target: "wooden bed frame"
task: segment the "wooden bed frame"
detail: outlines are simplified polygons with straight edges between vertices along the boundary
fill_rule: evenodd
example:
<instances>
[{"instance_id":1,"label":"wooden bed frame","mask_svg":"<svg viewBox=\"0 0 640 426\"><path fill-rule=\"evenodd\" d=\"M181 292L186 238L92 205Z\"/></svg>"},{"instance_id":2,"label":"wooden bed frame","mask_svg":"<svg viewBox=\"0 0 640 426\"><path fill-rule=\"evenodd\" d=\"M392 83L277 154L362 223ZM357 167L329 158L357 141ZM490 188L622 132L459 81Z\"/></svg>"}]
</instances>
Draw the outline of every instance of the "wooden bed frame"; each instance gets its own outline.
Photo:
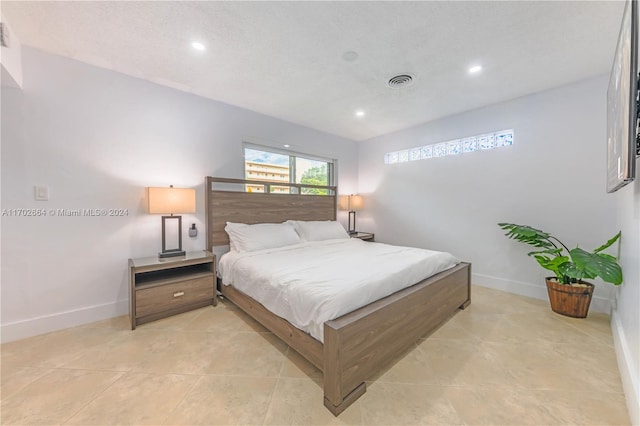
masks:
<instances>
[{"instance_id":1,"label":"wooden bed frame","mask_svg":"<svg viewBox=\"0 0 640 426\"><path fill-rule=\"evenodd\" d=\"M220 285L223 296L271 331L324 373L324 404L336 417L365 392L365 382L416 341L448 319L459 309L464 309L470 302L471 264L461 263L454 267L324 324L324 344L272 313L252 298L230 286ZM205 177L205 197L207 212L207 249L229 244L228 236L224 230L227 221L245 223L278 223L287 220L336 220L336 187L330 187ZM270 186L294 187L296 192L301 192L306 188L322 188L328 195L279 194L270 192ZM241 192L213 188L214 184L243 186L240 190L244 191L244 185L263 185L264 192Z\"/></svg>"}]
</instances>

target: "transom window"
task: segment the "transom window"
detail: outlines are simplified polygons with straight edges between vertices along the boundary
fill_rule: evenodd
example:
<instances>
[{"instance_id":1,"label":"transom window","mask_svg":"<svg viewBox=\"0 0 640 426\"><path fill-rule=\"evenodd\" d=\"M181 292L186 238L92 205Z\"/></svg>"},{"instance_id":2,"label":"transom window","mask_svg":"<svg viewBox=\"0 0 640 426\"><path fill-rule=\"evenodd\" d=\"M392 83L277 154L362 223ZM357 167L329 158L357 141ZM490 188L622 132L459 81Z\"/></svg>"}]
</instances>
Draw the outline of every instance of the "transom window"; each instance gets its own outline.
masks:
<instances>
[{"instance_id":1,"label":"transom window","mask_svg":"<svg viewBox=\"0 0 640 426\"><path fill-rule=\"evenodd\" d=\"M490 149L501 148L514 145L514 133L513 129L508 129L481 135L469 137L428 145L392 152L385 153L384 160L384 164L393 164L441 157L461 154Z\"/></svg>"},{"instance_id":2,"label":"transom window","mask_svg":"<svg viewBox=\"0 0 640 426\"><path fill-rule=\"evenodd\" d=\"M245 144L244 150L245 164L245 179L274 183L276 185L270 185L270 192L275 193L297 193L297 189L286 186L278 186L277 183L292 183L325 186L334 186L334 160L317 157L310 155L290 152L257 145ZM330 195L326 189L316 188L301 188L300 193L312 195ZM246 185L246 192L264 192L264 185L257 184L255 185Z\"/></svg>"}]
</instances>

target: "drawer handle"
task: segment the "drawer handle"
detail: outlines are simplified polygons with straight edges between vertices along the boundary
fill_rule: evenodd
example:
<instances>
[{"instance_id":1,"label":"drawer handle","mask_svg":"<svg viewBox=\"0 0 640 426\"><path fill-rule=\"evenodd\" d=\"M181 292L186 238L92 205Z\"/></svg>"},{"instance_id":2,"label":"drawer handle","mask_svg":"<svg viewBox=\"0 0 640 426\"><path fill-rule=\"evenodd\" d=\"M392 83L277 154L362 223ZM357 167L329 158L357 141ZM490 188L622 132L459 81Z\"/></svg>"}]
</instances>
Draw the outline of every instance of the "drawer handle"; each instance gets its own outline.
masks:
<instances>
[{"instance_id":1,"label":"drawer handle","mask_svg":"<svg viewBox=\"0 0 640 426\"><path fill-rule=\"evenodd\" d=\"M181 292L177 292L173 294L174 299L176 297L180 297L184 295L185 294L184 291L179 291Z\"/></svg>"}]
</instances>

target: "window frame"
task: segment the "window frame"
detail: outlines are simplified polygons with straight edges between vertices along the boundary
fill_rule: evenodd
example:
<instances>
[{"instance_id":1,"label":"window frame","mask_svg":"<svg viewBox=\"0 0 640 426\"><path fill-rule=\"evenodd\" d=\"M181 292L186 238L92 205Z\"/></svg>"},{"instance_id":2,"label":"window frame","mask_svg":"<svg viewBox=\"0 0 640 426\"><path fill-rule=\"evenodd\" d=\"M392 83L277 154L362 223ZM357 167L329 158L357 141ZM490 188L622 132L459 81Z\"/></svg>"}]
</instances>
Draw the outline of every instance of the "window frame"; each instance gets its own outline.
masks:
<instances>
[{"instance_id":1,"label":"window frame","mask_svg":"<svg viewBox=\"0 0 640 426\"><path fill-rule=\"evenodd\" d=\"M250 179L247 175L246 162L247 164L246 151L247 149L288 156L289 158L289 183L298 184L296 181L296 159L299 158L309 160L322 162L327 164L327 178L328 182L326 186L336 187L337 178L336 174L337 164L337 159L286 149L275 148L275 147L244 141L242 146L243 164L243 174L245 180L261 180L259 179Z\"/></svg>"}]
</instances>

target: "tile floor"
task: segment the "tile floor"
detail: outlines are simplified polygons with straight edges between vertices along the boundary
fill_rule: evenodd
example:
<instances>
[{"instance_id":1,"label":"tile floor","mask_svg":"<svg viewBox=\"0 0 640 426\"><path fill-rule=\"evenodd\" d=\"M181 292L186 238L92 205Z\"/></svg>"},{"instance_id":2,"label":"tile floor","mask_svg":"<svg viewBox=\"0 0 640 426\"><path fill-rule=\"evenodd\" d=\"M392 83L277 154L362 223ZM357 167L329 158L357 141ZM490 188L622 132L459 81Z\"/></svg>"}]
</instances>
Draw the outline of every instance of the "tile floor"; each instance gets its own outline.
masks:
<instances>
[{"instance_id":1,"label":"tile floor","mask_svg":"<svg viewBox=\"0 0 640 426\"><path fill-rule=\"evenodd\" d=\"M63 424L86 425L129 424L169 425L228 424L301 425L340 424L377 425L459 424L476 425L562 425L567 424L616 425L629 423L607 315L591 313L585 321L552 314L546 302L474 286L471 307L460 312L429 337L419 341L387 369L367 383L367 393L336 419L324 408L321 387L322 373L228 302L140 326L136 331L130 331L127 317L120 317L1 345L1 424Z\"/></svg>"}]
</instances>

